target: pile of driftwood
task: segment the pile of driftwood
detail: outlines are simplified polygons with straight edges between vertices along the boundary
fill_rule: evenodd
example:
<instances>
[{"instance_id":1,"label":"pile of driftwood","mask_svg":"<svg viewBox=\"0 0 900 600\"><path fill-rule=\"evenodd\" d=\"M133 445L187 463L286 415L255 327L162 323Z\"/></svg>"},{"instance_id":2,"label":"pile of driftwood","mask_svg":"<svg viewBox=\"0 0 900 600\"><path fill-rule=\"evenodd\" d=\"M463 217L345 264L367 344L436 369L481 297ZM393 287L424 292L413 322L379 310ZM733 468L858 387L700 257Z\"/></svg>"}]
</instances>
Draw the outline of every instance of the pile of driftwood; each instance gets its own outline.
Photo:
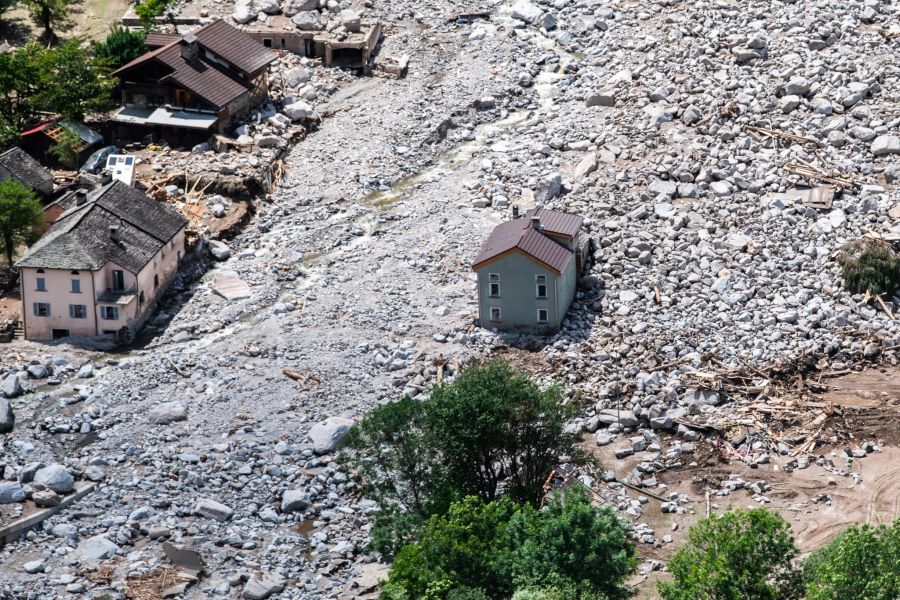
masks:
<instances>
[{"instance_id":1,"label":"pile of driftwood","mask_svg":"<svg viewBox=\"0 0 900 600\"><path fill-rule=\"evenodd\" d=\"M759 458L763 454L780 454L786 449L791 456L810 453L820 444L846 441L852 435L845 421L845 415L849 409L822 401L814 395L828 390L827 379L848 373L821 370L814 356L807 355L792 361L779 363L767 368L758 368L745 365L739 368L727 367L714 357L705 357L704 369L682 374L682 386L724 394L732 407L704 417L690 416L675 420L680 424L712 435L716 441L715 446L721 457L728 460L743 460Z\"/></svg>"}]
</instances>

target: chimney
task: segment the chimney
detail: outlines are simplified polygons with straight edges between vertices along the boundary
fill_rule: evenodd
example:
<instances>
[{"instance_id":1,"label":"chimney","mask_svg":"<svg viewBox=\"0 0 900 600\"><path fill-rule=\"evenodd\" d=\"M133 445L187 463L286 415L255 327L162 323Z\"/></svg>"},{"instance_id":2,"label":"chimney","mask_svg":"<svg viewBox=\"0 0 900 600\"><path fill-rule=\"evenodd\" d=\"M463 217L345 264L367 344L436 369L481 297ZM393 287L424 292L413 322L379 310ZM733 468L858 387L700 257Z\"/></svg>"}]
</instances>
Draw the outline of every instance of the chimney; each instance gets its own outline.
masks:
<instances>
[{"instance_id":1,"label":"chimney","mask_svg":"<svg viewBox=\"0 0 900 600\"><path fill-rule=\"evenodd\" d=\"M518 205L512 205L512 215L513 219L515 219L519 218L519 209Z\"/></svg>"},{"instance_id":2,"label":"chimney","mask_svg":"<svg viewBox=\"0 0 900 600\"><path fill-rule=\"evenodd\" d=\"M83 189L79 189L75 191L76 206L83 206L87 201L88 190Z\"/></svg>"},{"instance_id":3,"label":"chimney","mask_svg":"<svg viewBox=\"0 0 900 600\"><path fill-rule=\"evenodd\" d=\"M102 171L100 175L100 181L101 185L105 185L111 183L112 179L112 174L108 169Z\"/></svg>"},{"instance_id":4,"label":"chimney","mask_svg":"<svg viewBox=\"0 0 900 600\"><path fill-rule=\"evenodd\" d=\"M195 61L198 56L199 50L197 38L192 34L186 34L180 39L181 55L186 61L191 62Z\"/></svg>"},{"instance_id":5,"label":"chimney","mask_svg":"<svg viewBox=\"0 0 900 600\"><path fill-rule=\"evenodd\" d=\"M533 228L539 231L542 229L541 220L539 216L533 216L531 219L531 224Z\"/></svg>"},{"instance_id":6,"label":"chimney","mask_svg":"<svg viewBox=\"0 0 900 600\"><path fill-rule=\"evenodd\" d=\"M120 228L118 224L110 224L109 227L109 234L110 238L114 241L119 241L119 230Z\"/></svg>"}]
</instances>

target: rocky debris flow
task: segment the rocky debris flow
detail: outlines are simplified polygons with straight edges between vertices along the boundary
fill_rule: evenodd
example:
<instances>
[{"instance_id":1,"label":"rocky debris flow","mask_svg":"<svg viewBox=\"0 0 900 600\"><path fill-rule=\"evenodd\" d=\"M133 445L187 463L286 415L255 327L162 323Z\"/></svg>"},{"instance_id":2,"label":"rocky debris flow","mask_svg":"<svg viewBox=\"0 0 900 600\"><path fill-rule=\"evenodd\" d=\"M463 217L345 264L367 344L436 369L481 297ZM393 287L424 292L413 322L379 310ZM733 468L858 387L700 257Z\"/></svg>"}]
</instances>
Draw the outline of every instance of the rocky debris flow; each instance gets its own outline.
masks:
<instances>
[{"instance_id":1,"label":"rocky debris flow","mask_svg":"<svg viewBox=\"0 0 900 600\"><path fill-rule=\"evenodd\" d=\"M822 370L844 371L861 359L894 361L899 327L882 309L845 290L833 252L865 234L896 236L897 116L891 107L898 76L895 45L881 33L895 30L896 6L866 2L717 3L512 1L490 6L491 18L460 21L457 6L432 2L355 3L284 0L279 9L309 28L355 23L355 14L385 23L383 49L411 55L407 79L363 78L285 52L271 71L274 101L252 112L220 151L203 143L188 153L168 148L146 158L157 174L215 172L222 178L257 179L283 155L288 170L279 186L254 201L254 215L242 233L209 249L216 261L202 277L179 279L150 322L152 334L138 348L114 357L82 348L19 343L0 362L0 392L17 417L11 436L0 436L1 521L21 515L29 496L49 504L62 497L33 483L37 471L57 462L76 479L97 482L93 493L0 550L0 593L18 597L118 593L125 578L152 572L162 561L162 542L191 546L207 565L197 589L211 598L263 593L305 599L354 596L375 558L364 554L376 506L357 491L336 450L343 427L312 430L333 416L358 421L365 411L406 394L416 397L455 374L464 361L515 345L527 346L542 383L555 378L587 405L571 428L589 432L600 451L620 454L628 472L579 475L636 524L634 534L641 543L668 544L672 535L643 522L651 504L673 515L697 510L697 499L664 488L657 475L667 468L690 466L705 445L703 425L730 418L735 398L703 381L713 357L728 368L760 367L806 355ZM477 307L470 262L493 226L534 203L582 215L595 249L562 332L546 340L519 339L472 326ZM846 456L786 455L750 439L741 447L748 466L778 457L832 479L856 482L863 445L849 447ZM825 207L795 189L824 182L801 175L808 164L851 182ZM725 481L712 495L763 503L769 491L764 477ZM210 7L211 15L263 19L277 4L254 1ZM201 200L215 221L235 200L220 191ZM109 586L80 568L105 562L118 567ZM225 271L242 292L226 299L212 289ZM168 182L167 201L185 203L187 184ZM310 113L322 117L314 128L297 120ZM44 570L24 569L38 555ZM885 297L885 306L894 312L900 299ZM89 363L92 377L77 375Z\"/></svg>"}]
</instances>

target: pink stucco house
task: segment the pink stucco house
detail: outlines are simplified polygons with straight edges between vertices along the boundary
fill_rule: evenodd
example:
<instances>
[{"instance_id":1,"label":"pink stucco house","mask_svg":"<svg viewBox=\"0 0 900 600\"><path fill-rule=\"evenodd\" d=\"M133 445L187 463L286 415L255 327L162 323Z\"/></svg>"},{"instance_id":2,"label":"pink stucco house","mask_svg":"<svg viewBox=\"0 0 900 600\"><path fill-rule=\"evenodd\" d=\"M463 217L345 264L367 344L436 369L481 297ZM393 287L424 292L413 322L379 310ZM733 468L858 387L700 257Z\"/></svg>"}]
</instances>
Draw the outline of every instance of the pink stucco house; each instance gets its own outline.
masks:
<instances>
[{"instance_id":1,"label":"pink stucco house","mask_svg":"<svg viewBox=\"0 0 900 600\"><path fill-rule=\"evenodd\" d=\"M112 334L127 339L140 327L178 270L178 264L185 251L185 228L188 221L172 208L121 182L116 181L89 192L75 192L74 205L64 212L16 264L20 274L25 339L46 340L72 336L90 336Z\"/></svg>"}]
</instances>

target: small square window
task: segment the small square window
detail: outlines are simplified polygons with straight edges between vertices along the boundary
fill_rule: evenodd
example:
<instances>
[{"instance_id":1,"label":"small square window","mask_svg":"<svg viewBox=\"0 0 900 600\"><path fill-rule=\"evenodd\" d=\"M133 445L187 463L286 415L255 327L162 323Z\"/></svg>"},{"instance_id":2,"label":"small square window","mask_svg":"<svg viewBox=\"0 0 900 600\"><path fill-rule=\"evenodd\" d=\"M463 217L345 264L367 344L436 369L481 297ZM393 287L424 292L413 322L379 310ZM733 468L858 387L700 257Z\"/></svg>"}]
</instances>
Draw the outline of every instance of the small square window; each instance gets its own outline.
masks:
<instances>
[{"instance_id":1,"label":"small square window","mask_svg":"<svg viewBox=\"0 0 900 600\"><path fill-rule=\"evenodd\" d=\"M549 315L548 309L538 309L537 314L537 322L540 324L547 324L549 319L548 315Z\"/></svg>"},{"instance_id":2,"label":"small square window","mask_svg":"<svg viewBox=\"0 0 900 600\"><path fill-rule=\"evenodd\" d=\"M119 312L117 307L105 306L101 306L101 318L105 320L118 320L119 316Z\"/></svg>"},{"instance_id":3,"label":"small square window","mask_svg":"<svg viewBox=\"0 0 900 600\"><path fill-rule=\"evenodd\" d=\"M489 281L491 282L495 282L499 283L500 282L500 278L499 274L495 273L490 273L489 276Z\"/></svg>"},{"instance_id":4,"label":"small square window","mask_svg":"<svg viewBox=\"0 0 900 600\"><path fill-rule=\"evenodd\" d=\"M87 309L86 305L71 304L69 307L70 317L75 318L82 319L87 317Z\"/></svg>"},{"instance_id":5,"label":"small square window","mask_svg":"<svg viewBox=\"0 0 900 600\"><path fill-rule=\"evenodd\" d=\"M43 303L35 302L33 305L34 315L40 317L49 317L51 313L49 303Z\"/></svg>"},{"instance_id":6,"label":"small square window","mask_svg":"<svg viewBox=\"0 0 900 600\"><path fill-rule=\"evenodd\" d=\"M72 279L71 282L71 292L74 293L81 293L80 280L78 279Z\"/></svg>"},{"instance_id":7,"label":"small square window","mask_svg":"<svg viewBox=\"0 0 900 600\"><path fill-rule=\"evenodd\" d=\"M538 284L536 287L536 294L537 298L547 298L547 286L544 284Z\"/></svg>"},{"instance_id":8,"label":"small square window","mask_svg":"<svg viewBox=\"0 0 900 600\"><path fill-rule=\"evenodd\" d=\"M544 275L536 275L536 283L545 283L546 281L546 276Z\"/></svg>"},{"instance_id":9,"label":"small square window","mask_svg":"<svg viewBox=\"0 0 900 600\"><path fill-rule=\"evenodd\" d=\"M501 321L501 309L498 307L490 307L490 320L496 322Z\"/></svg>"},{"instance_id":10,"label":"small square window","mask_svg":"<svg viewBox=\"0 0 900 600\"><path fill-rule=\"evenodd\" d=\"M37 278L36 279L36 291L46 291L46 287L45 278L43 277L39 277Z\"/></svg>"},{"instance_id":11,"label":"small square window","mask_svg":"<svg viewBox=\"0 0 900 600\"><path fill-rule=\"evenodd\" d=\"M491 283L489 284L490 288L490 296L493 297L499 297L500 293L499 283Z\"/></svg>"}]
</instances>

